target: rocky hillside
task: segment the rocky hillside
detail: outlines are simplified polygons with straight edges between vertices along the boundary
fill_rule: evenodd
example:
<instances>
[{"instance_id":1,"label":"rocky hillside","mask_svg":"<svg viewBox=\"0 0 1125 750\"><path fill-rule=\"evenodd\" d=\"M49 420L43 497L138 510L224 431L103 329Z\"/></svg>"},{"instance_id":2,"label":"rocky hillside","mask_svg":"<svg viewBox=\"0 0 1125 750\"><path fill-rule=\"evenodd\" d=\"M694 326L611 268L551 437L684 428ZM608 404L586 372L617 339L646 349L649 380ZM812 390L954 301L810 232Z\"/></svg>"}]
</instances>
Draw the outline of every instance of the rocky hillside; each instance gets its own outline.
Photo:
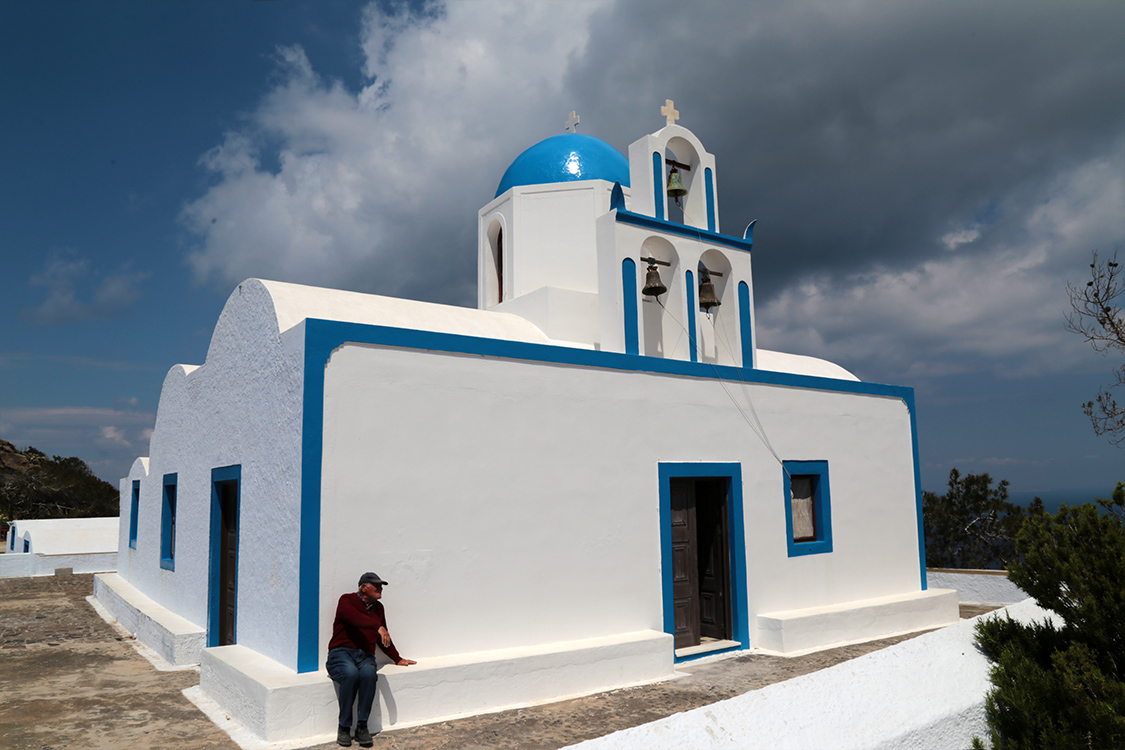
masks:
<instances>
[{"instance_id":1,"label":"rocky hillside","mask_svg":"<svg viewBox=\"0 0 1125 750\"><path fill-rule=\"evenodd\" d=\"M105 517L118 515L118 489L95 476L85 462L78 458L50 457L30 446L22 452L9 442L0 439L0 520L75 517Z\"/></svg>"}]
</instances>

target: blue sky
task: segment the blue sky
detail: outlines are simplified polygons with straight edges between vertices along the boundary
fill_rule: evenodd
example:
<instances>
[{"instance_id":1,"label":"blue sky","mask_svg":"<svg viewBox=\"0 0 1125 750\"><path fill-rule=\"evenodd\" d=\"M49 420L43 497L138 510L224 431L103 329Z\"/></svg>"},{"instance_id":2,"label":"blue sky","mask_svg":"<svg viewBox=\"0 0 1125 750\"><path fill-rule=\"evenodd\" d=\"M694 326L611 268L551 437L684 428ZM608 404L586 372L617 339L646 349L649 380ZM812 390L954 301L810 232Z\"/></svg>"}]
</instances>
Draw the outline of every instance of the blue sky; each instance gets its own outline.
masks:
<instances>
[{"instance_id":1,"label":"blue sky","mask_svg":"<svg viewBox=\"0 0 1125 750\"><path fill-rule=\"evenodd\" d=\"M523 148L559 131L572 108L582 116L580 130L621 148L663 124L658 107L669 97L716 158L720 222L729 234L756 218L754 262L759 338L766 347L829 358L866 379L915 387L924 488L941 490L950 467L1009 479L1015 490L1103 489L1124 478L1121 450L1094 436L1080 409L1116 366L1063 329L1067 282L1084 283L1092 250L1110 254L1125 245L1125 59L1122 4L823 2L682 3L627 0L521 3L495 1L401 4L290 0L185 2L15 0L0 5L0 130L8 145L0 175L0 439L88 461L97 474L114 482L147 447L164 374L175 363L202 364L221 305L239 280L254 276L465 305L475 304L475 211L490 199L506 166Z\"/></svg>"}]
</instances>

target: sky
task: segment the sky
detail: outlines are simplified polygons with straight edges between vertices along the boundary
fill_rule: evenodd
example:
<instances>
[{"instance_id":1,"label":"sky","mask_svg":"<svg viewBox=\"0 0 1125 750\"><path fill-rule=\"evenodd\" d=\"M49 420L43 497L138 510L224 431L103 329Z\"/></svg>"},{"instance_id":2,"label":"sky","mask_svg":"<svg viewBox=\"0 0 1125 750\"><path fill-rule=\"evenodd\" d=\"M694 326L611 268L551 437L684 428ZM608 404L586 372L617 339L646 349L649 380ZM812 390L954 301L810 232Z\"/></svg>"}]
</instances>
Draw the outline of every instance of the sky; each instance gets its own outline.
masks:
<instances>
[{"instance_id":1,"label":"sky","mask_svg":"<svg viewBox=\"0 0 1125 750\"><path fill-rule=\"evenodd\" d=\"M571 109L582 118L578 129L626 152L630 142L663 126L660 105L673 98L684 125L715 155L720 229L734 235L755 218L753 269L759 346L831 359L863 379L915 388L922 488L942 492L951 467L1008 480L1016 492L1109 491L1125 477L1124 452L1096 435L1079 407L1108 382L1119 359L1100 355L1065 328L1068 283L1085 285L1093 250L1107 257L1125 247L1125 3L1111 2L804 0L683 3L648 0L361 2L354 0L7 0L0 9L0 270L0 438L53 455L78 456L114 484L148 448L164 375L175 363L201 364L223 303L240 280L257 277L475 307L477 210L491 199L507 165L525 148L562 130Z\"/></svg>"}]
</instances>

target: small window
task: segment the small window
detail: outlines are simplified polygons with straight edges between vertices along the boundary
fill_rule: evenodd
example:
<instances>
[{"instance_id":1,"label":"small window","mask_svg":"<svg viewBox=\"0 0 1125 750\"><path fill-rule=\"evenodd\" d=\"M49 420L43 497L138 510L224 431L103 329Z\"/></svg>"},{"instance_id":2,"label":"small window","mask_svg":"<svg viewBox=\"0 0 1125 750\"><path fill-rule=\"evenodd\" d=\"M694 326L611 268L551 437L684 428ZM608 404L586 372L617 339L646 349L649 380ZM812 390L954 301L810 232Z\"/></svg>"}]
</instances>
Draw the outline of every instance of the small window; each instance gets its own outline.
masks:
<instances>
[{"instance_id":1,"label":"small window","mask_svg":"<svg viewBox=\"0 0 1125 750\"><path fill-rule=\"evenodd\" d=\"M812 554L828 553L832 550L830 499L828 476L828 465L826 461L785 461L783 475L785 498L787 543L790 557Z\"/></svg>"},{"instance_id":2,"label":"small window","mask_svg":"<svg viewBox=\"0 0 1125 750\"><path fill-rule=\"evenodd\" d=\"M26 553L30 551L30 541L25 539L23 545L23 552Z\"/></svg>"},{"instance_id":3,"label":"small window","mask_svg":"<svg viewBox=\"0 0 1125 750\"><path fill-rule=\"evenodd\" d=\"M140 488L140 484L139 480L134 480L132 484L132 495L130 507L129 548L136 549L136 545L138 532L138 523Z\"/></svg>"},{"instance_id":4,"label":"small window","mask_svg":"<svg viewBox=\"0 0 1125 750\"><path fill-rule=\"evenodd\" d=\"M177 474L173 473L164 475L163 484L163 495L161 523L161 557L160 564L162 569L174 570L174 564L176 533Z\"/></svg>"}]
</instances>

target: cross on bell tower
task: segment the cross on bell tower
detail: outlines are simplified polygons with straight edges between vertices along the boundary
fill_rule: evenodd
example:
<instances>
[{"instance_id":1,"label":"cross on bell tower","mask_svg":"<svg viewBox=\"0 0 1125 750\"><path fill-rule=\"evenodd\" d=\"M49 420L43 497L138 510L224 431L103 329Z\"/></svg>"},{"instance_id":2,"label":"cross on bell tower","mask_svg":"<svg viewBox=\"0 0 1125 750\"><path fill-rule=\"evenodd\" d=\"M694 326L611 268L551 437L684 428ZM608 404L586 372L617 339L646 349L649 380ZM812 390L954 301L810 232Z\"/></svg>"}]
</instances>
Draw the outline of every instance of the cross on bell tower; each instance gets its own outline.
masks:
<instances>
[{"instance_id":1,"label":"cross on bell tower","mask_svg":"<svg viewBox=\"0 0 1125 750\"><path fill-rule=\"evenodd\" d=\"M680 113L674 107L673 101L667 98L664 105L661 109L661 114L665 116L667 125L673 125L679 118Z\"/></svg>"}]
</instances>

